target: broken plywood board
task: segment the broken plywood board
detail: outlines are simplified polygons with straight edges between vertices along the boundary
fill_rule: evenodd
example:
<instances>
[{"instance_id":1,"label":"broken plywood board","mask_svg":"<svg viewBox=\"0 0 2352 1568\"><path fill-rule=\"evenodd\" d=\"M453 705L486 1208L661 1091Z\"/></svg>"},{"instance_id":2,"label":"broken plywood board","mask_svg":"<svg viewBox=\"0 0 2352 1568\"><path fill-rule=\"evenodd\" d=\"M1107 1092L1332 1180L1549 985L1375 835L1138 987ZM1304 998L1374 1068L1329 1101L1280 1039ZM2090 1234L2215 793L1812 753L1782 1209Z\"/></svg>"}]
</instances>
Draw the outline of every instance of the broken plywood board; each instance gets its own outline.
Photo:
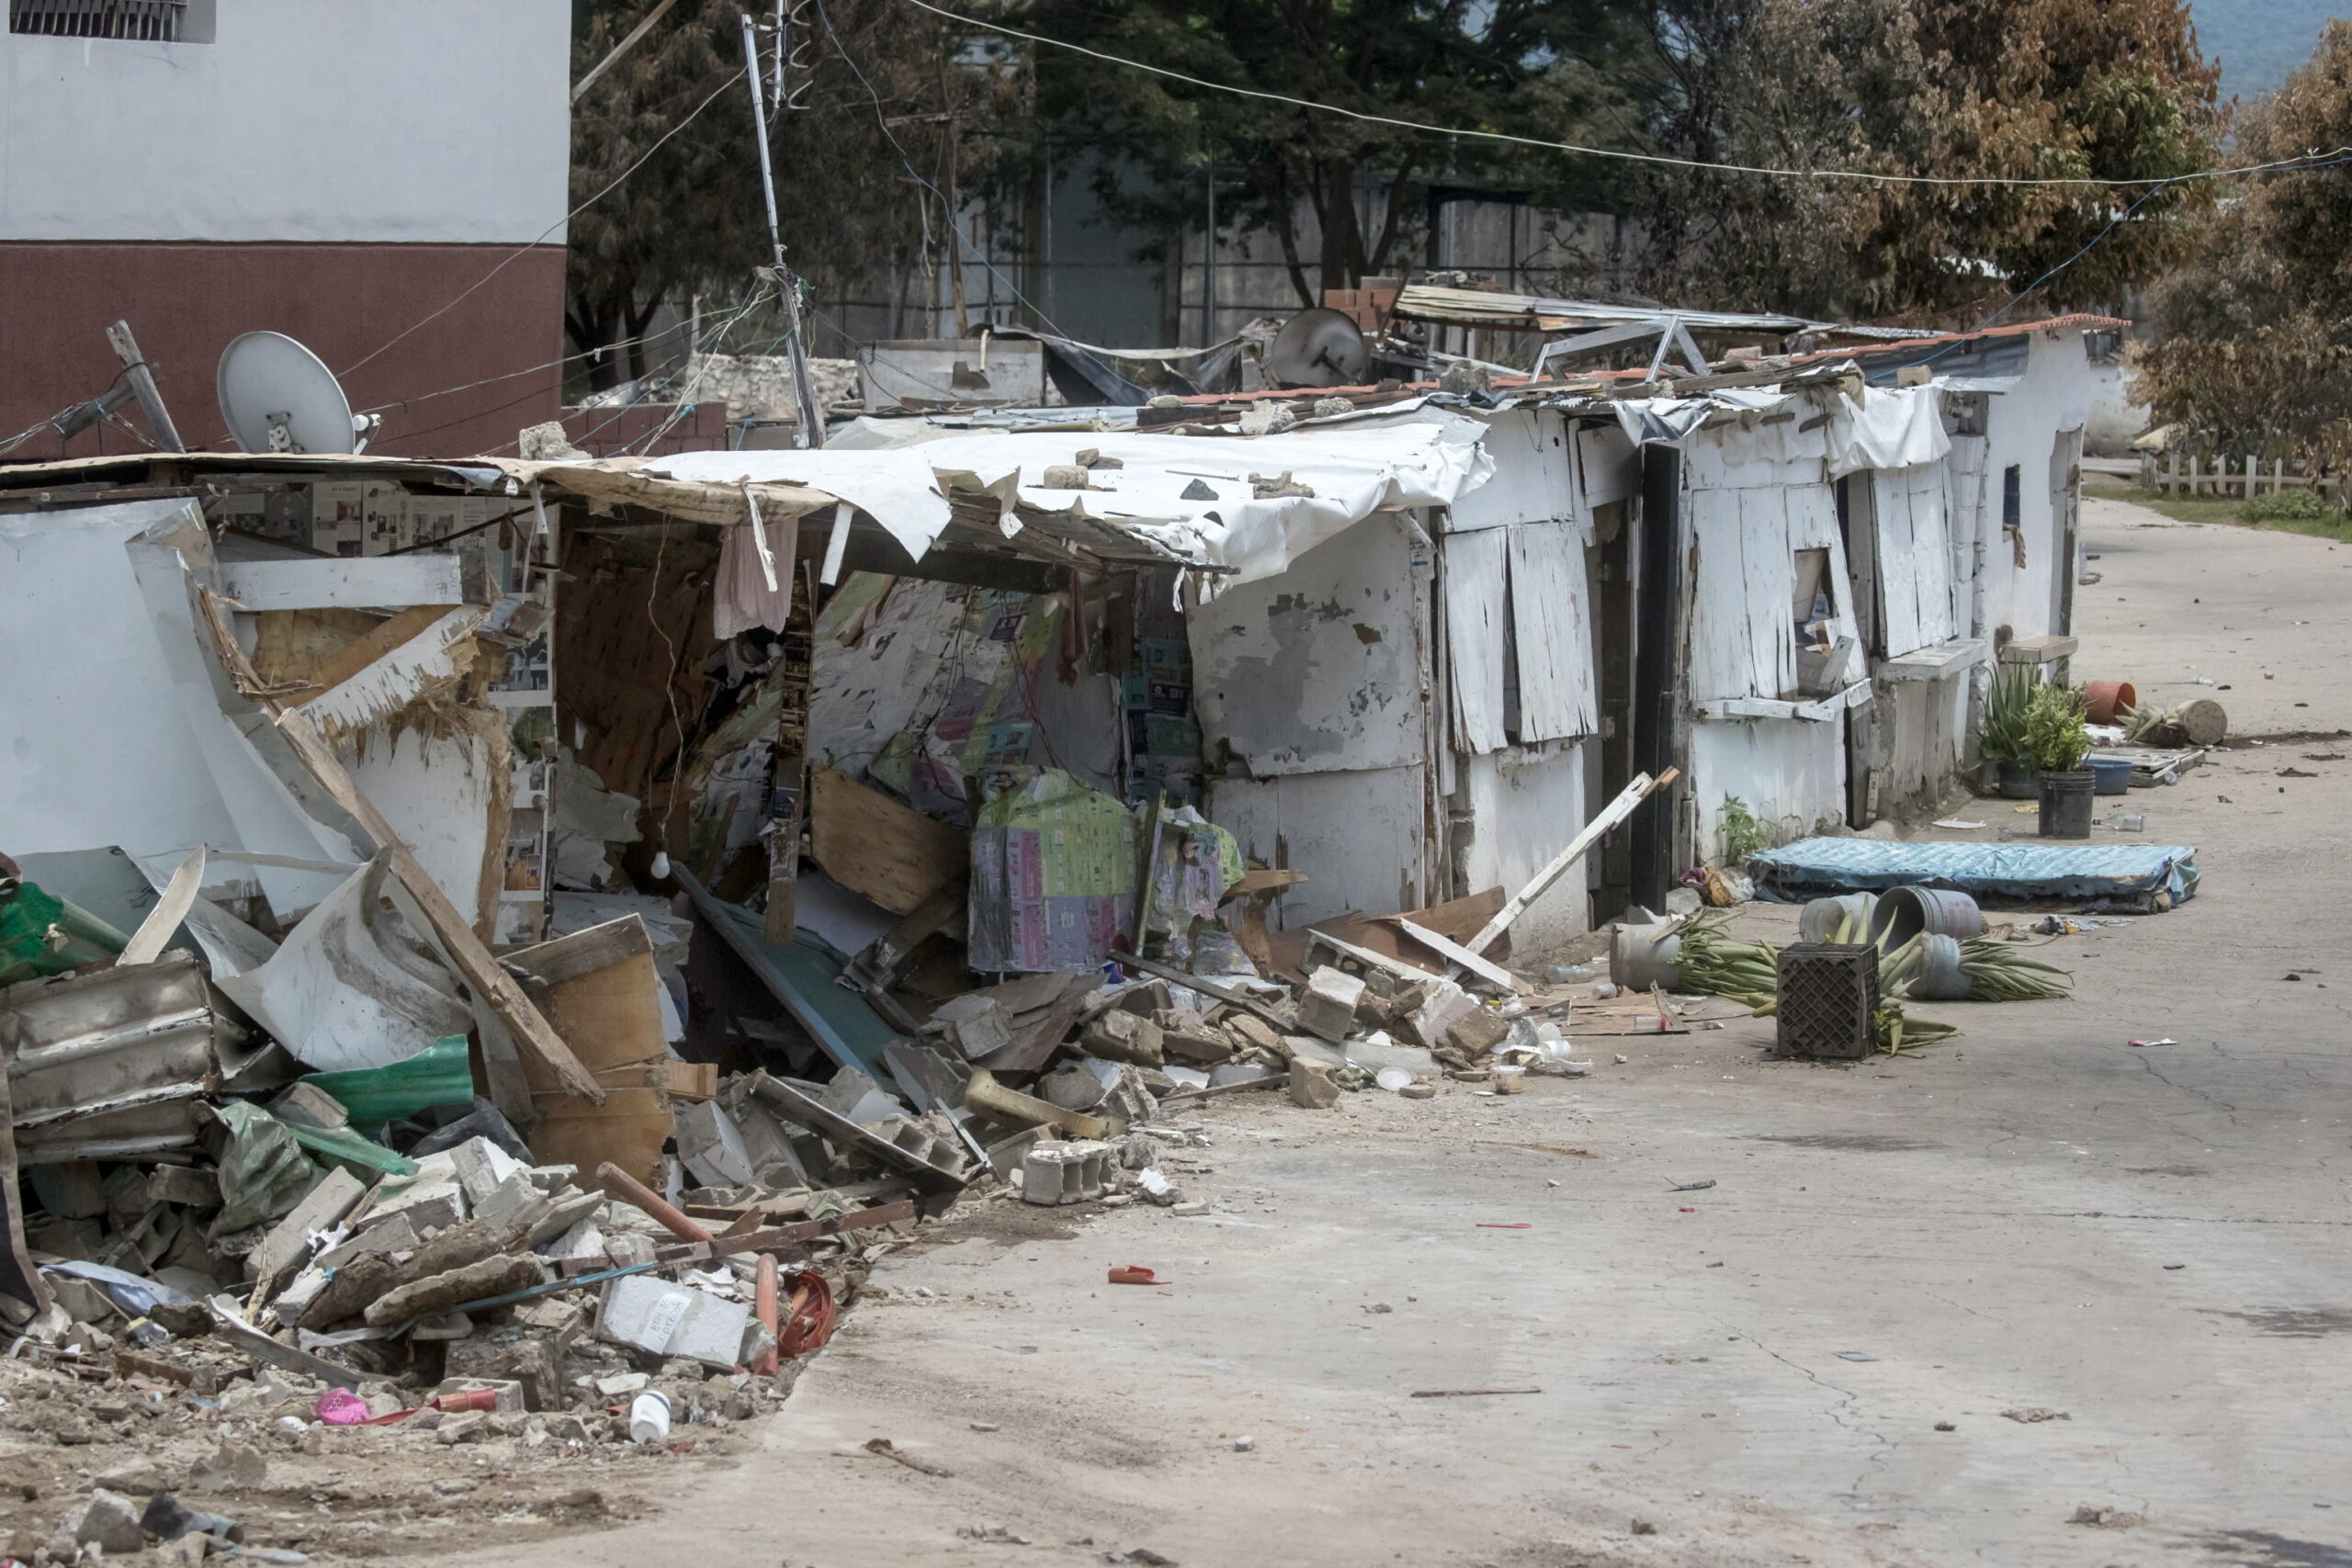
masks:
<instances>
[{"instance_id":1,"label":"broken plywood board","mask_svg":"<svg viewBox=\"0 0 2352 1568\"><path fill-rule=\"evenodd\" d=\"M966 831L926 816L833 770L820 767L813 772L810 809L810 842L812 856L828 875L896 915L909 915L934 894L968 878L970 858L969 838Z\"/></svg>"},{"instance_id":2,"label":"broken plywood board","mask_svg":"<svg viewBox=\"0 0 2352 1568\"><path fill-rule=\"evenodd\" d=\"M248 612L268 612L330 608L388 609L462 603L461 561L454 553L420 553L315 559L258 560L224 563L226 593Z\"/></svg>"},{"instance_id":3,"label":"broken plywood board","mask_svg":"<svg viewBox=\"0 0 2352 1568\"><path fill-rule=\"evenodd\" d=\"M571 1164L589 1170L606 1160L640 1180L660 1184L662 1145L673 1133L673 1112L668 1090L673 1065L665 1041L650 936L635 914L508 955L506 964L524 976L555 1027L607 1096L603 1106L589 1106L567 1096L550 1071L526 1058L537 1122L528 1137L534 1155L543 1164Z\"/></svg>"},{"instance_id":4,"label":"broken plywood board","mask_svg":"<svg viewBox=\"0 0 2352 1568\"><path fill-rule=\"evenodd\" d=\"M408 637L384 648L380 639L422 611L406 611L327 664L339 676L322 691L300 703L298 711L332 735L346 734L390 716L425 696L450 689L472 664L475 654L472 634L488 616L486 607L462 605L439 614ZM382 648L356 669L342 673L359 652Z\"/></svg>"},{"instance_id":5,"label":"broken plywood board","mask_svg":"<svg viewBox=\"0 0 2352 1568\"><path fill-rule=\"evenodd\" d=\"M1294 974L1306 951L1311 932L1322 932L1391 961L1400 962L1432 975L1443 972L1443 956L1412 940L1382 918L1370 917L1357 911L1272 935L1271 947L1275 973ZM1426 908L1407 912L1403 919L1456 942L1476 931L1502 908L1507 897L1499 886ZM1485 956L1498 961L1509 957L1508 932L1502 940L1489 945Z\"/></svg>"}]
</instances>

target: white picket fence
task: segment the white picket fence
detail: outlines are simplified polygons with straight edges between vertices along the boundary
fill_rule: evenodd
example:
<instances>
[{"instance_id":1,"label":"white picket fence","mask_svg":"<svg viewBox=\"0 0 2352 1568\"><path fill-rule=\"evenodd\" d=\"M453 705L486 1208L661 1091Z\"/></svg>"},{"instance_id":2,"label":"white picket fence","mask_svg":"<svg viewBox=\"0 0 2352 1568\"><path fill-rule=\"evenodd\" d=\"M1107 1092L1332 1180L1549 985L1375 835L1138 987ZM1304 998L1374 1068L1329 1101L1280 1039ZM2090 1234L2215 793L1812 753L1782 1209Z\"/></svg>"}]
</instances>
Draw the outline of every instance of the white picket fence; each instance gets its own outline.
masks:
<instances>
[{"instance_id":1,"label":"white picket fence","mask_svg":"<svg viewBox=\"0 0 2352 1568\"><path fill-rule=\"evenodd\" d=\"M2161 465L2154 453L2141 456L2141 486L2169 498L2193 499L2201 495L2251 499L2267 490L2275 494L2290 489L2314 489L2322 497L2342 505L2345 492L2345 476L2316 470L2307 461L2275 459L2266 468L2256 455L2249 454L2234 469L2228 457L2203 458L2174 452L2165 455Z\"/></svg>"}]
</instances>

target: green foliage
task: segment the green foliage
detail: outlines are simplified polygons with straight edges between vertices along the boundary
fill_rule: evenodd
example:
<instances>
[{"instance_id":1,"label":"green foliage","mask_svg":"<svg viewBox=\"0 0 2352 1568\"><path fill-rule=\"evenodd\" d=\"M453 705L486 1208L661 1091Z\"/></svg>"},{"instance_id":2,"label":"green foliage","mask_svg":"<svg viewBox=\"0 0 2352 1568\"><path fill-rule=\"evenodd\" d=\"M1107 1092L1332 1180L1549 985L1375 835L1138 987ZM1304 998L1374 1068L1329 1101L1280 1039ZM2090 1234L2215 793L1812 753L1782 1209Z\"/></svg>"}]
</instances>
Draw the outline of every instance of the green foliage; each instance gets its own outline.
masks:
<instances>
[{"instance_id":1,"label":"green foliage","mask_svg":"<svg viewBox=\"0 0 2352 1568\"><path fill-rule=\"evenodd\" d=\"M2040 773L2066 772L2079 769L2090 748L2084 691L2053 683L2036 686L2028 700L2025 716L2024 756Z\"/></svg>"},{"instance_id":2,"label":"green foliage","mask_svg":"<svg viewBox=\"0 0 2352 1568\"><path fill-rule=\"evenodd\" d=\"M1745 802L1738 797L1726 795L1724 800L1721 834L1725 863L1735 867L1744 863L1752 854L1770 845L1770 832L1753 814Z\"/></svg>"},{"instance_id":3,"label":"green foliage","mask_svg":"<svg viewBox=\"0 0 2352 1568\"><path fill-rule=\"evenodd\" d=\"M1996 667L1986 702L1980 750L1983 760L1993 763L2025 761L2026 758L2026 725L2030 699L2040 681L2034 666L2004 662Z\"/></svg>"},{"instance_id":4,"label":"green foliage","mask_svg":"<svg viewBox=\"0 0 2352 1568\"><path fill-rule=\"evenodd\" d=\"M2343 513L2313 490L2298 489L2277 491L2257 496L2244 507L2247 520L2263 523L2341 521Z\"/></svg>"},{"instance_id":5,"label":"green foliage","mask_svg":"<svg viewBox=\"0 0 2352 1568\"><path fill-rule=\"evenodd\" d=\"M2154 344L2139 353L2135 397L2148 403L2158 423L2177 425L2191 449L2269 453L2340 464L2352 458L2352 270L2345 266L2344 234L2352 231L2352 185L2330 171L2313 175L2283 174L2245 182L2215 214L2192 261L2151 291ZM2291 158L2352 142L2352 22L2330 22L2313 57L2277 92L2239 112L2232 157L2249 164Z\"/></svg>"}]
</instances>

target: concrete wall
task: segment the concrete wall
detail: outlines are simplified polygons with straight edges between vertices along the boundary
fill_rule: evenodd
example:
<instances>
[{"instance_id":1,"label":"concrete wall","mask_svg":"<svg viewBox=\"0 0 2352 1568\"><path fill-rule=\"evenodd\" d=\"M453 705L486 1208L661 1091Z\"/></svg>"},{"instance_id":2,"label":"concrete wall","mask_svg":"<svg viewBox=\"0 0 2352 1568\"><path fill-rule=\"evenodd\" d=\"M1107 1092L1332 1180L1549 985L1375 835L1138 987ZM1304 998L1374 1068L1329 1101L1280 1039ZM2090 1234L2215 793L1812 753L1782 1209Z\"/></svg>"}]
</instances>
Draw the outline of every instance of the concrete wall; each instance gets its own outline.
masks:
<instances>
[{"instance_id":1,"label":"concrete wall","mask_svg":"<svg viewBox=\"0 0 2352 1568\"><path fill-rule=\"evenodd\" d=\"M355 411L382 407L387 423L375 449L399 455L465 457L510 444L520 426L556 418L560 408L564 219L568 207L570 7L560 0L235 1L219 6L212 41L168 44L0 34L0 438L106 390L121 368L102 334L112 321L129 320L188 446L226 446L212 385L220 350L242 332L273 329L302 340L341 376ZM13 449L20 459L134 449L129 434L100 424L66 446L45 434Z\"/></svg>"},{"instance_id":2,"label":"concrete wall","mask_svg":"<svg viewBox=\"0 0 2352 1568\"><path fill-rule=\"evenodd\" d=\"M370 0L363 5L300 0L225 0L212 42L167 44L0 34L0 240L533 243L561 243L568 186L570 6L565 0Z\"/></svg>"}]
</instances>

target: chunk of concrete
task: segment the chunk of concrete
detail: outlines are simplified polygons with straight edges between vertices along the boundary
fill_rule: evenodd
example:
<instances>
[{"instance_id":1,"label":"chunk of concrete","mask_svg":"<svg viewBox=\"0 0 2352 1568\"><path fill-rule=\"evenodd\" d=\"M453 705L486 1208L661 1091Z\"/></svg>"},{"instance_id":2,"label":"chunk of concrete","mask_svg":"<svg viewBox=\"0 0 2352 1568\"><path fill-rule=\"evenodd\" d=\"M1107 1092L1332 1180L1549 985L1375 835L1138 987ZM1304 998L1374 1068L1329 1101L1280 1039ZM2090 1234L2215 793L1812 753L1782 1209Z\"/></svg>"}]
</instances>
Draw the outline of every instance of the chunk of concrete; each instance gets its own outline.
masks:
<instances>
[{"instance_id":1,"label":"chunk of concrete","mask_svg":"<svg viewBox=\"0 0 2352 1568\"><path fill-rule=\"evenodd\" d=\"M732 1114L714 1100L677 1104L673 1118L679 1156L698 1183L717 1188L752 1185L757 1177L741 1130Z\"/></svg>"},{"instance_id":2,"label":"chunk of concrete","mask_svg":"<svg viewBox=\"0 0 2352 1568\"><path fill-rule=\"evenodd\" d=\"M748 1307L702 1290L639 1274L615 1279L607 1286L599 1314L598 1337L661 1355L691 1359L727 1371L741 1362L744 1340L752 1322Z\"/></svg>"},{"instance_id":3,"label":"chunk of concrete","mask_svg":"<svg viewBox=\"0 0 2352 1568\"><path fill-rule=\"evenodd\" d=\"M1114 1061L1157 1067L1166 1059L1161 1032L1149 1017L1115 1008L1102 1013L1084 1028L1080 1043L1091 1055Z\"/></svg>"},{"instance_id":4,"label":"chunk of concrete","mask_svg":"<svg viewBox=\"0 0 2352 1568\"><path fill-rule=\"evenodd\" d=\"M1454 1016L1444 1026L1444 1043L1472 1058L1482 1057L1510 1036L1511 1023L1494 1010L1482 1006L1476 1006Z\"/></svg>"},{"instance_id":5,"label":"chunk of concrete","mask_svg":"<svg viewBox=\"0 0 2352 1568\"><path fill-rule=\"evenodd\" d=\"M1331 1069L1323 1064L1296 1060L1291 1065L1287 1086L1290 1098L1295 1104L1310 1109L1331 1109L1336 1107L1341 1091Z\"/></svg>"},{"instance_id":6,"label":"chunk of concrete","mask_svg":"<svg viewBox=\"0 0 2352 1568\"><path fill-rule=\"evenodd\" d=\"M1424 995L1418 1007L1397 1018L1397 1032L1412 1043L1432 1049L1446 1043L1445 1029L1455 1019L1478 1007L1478 1003L1451 980L1434 979L1424 984Z\"/></svg>"},{"instance_id":7,"label":"chunk of concrete","mask_svg":"<svg viewBox=\"0 0 2352 1568\"><path fill-rule=\"evenodd\" d=\"M101 1488L96 1490L67 1517L64 1526L79 1547L96 1545L107 1556L128 1556L142 1551L146 1541L139 1522L141 1510L129 1497Z\"/></svg>"},{"instance_id":8,"label":"chunk of concrete","mask_svg":"<svg viewBox=\"0 0 2352 1568\"><path fill-rule=\"evenodd\" d=\"M267 1461L257 1447L222 1440L212 1455L200 1458L190 1467L187 1486L194 1491L214 1491L256 1487L265 1483L267 1476Z\"/></svg>"},{"instance_id":9,"label":"chunk of concrete","mask_svg":"<svg viewBox=\"0 0 2352 1568\"><path fill-rule=\"evenodd\" d=\"M271 1288L285 1275L300 1266L310 1256L311 1235L333 1229L354 1208L366 1192L366 1185L346 1169L337 1167L327 1173L295 1207L275 1224L246 1260L249 1278L272 1281Z\"/></svg>"},{"instance_id":10,"label":"chunk of concrete","mask_svg":"<svg viewBox=\"0 0 2352 1568\"><path fill-rule=\"evenodd\" d=\"M349 1124L348 1109L332 1095L313 1084L298 1081L285 1089L272 1102L270 1109L284 1120L323 1129L338 1128Z\"/></svg>"},{"instance_id":11,"label":"chunk of concrete","mask_svg":"<svg viewBox=\"0 0 2352 1568\"><path fill-rule=\"evenodd\" d=\"M1173 1010L1161 1012L1155 1020L1161 1029L1164 1057L1209 1067L1228 1059L1237 1053L1235 1043L1229 1034L1209 1024L1200 1013L1188 1010Z\"/></svg>"},{"instance_id":12,"label":"chunk of concrete","mask_svg":"<svg viewBox=\"0 0 2352 1568\"><path fill-rule=\"evenodd\" d=\"M1334 1043L1343 1042L1355 1027L1355 1012L1366 991L1363 980L1333 967L1318 968L1307 976L1307 986L1297 1000L1299 1029Z\"/></svg>"},{"instance_id":13,"label":"chunk of concrete","mask_svg":"<svg viewBox=\"0 0 2352 1568\"><path fill-rule=\"evenodd\" d=\"M545 1270L537 1257L526 1253L492 1257L393 1288L369 1303L362 1315L369 1326L391 1327L414 1318L439 1315L464 1303L525 1289L545 1282Z\"/></svg>"}]
</instances>

